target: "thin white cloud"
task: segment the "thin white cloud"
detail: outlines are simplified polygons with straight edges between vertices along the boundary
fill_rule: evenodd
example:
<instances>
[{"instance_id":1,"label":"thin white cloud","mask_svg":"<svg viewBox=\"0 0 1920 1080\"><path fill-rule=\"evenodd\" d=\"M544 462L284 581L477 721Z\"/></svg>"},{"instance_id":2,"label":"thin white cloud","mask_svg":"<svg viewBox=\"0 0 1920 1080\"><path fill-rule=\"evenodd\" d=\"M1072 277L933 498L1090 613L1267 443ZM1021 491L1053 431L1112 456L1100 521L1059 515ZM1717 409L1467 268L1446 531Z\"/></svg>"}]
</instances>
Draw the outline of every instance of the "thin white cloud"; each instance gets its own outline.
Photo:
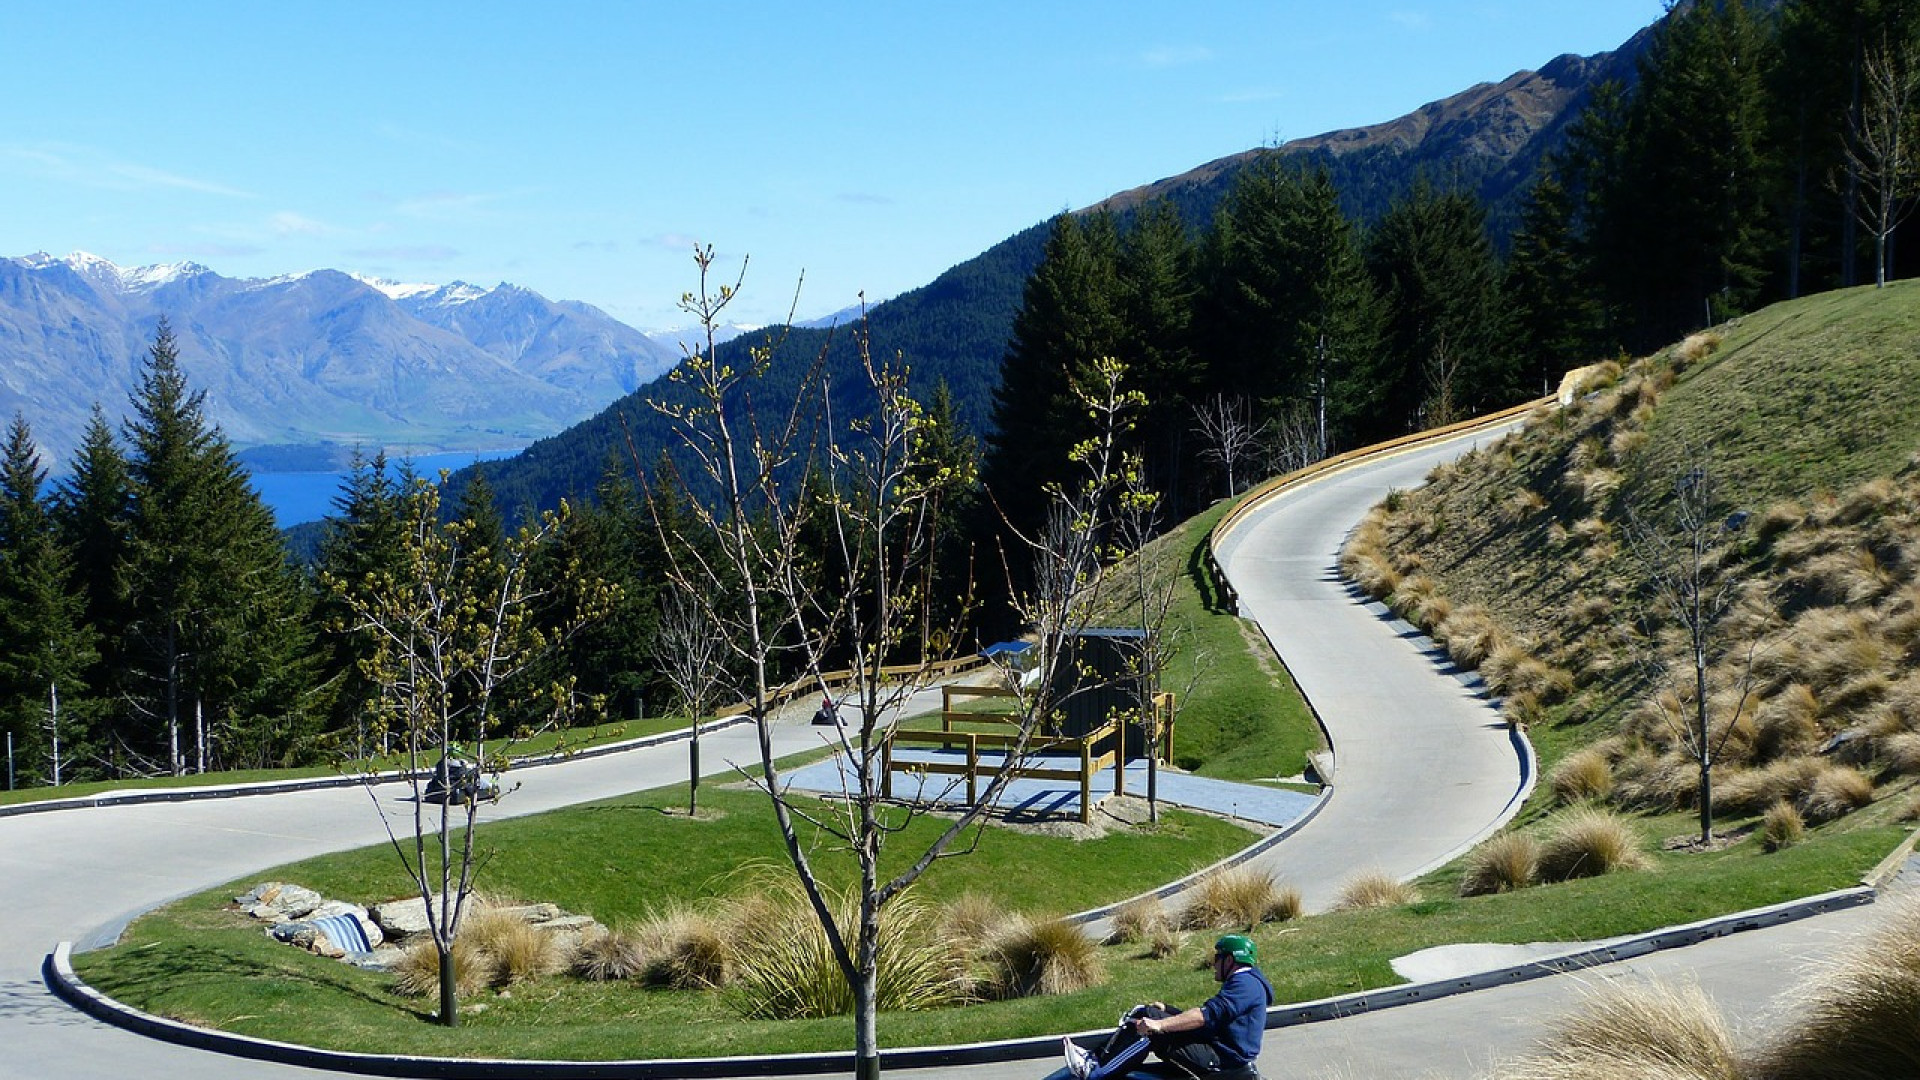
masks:
<instances>
[{"instance_id":1,"label":"thin white cloud","mask_svg":"<svg viewBox=\"0 0 1920 1080\"><path fill-rule=\"evenodd\" d=\"M480 213L507 196L501 193L443 191L429 193L401 200L394 205L394 212L411 217L434 220L466 219Z\"/></svg>"},{"instance_id":2,"label":"thin white cloud","mask_svg":"<svg viewBox=\"0 0 1920 1080\"><path fill-rule=\"evenodd\" d=\"M1389 20L1403 29L1418 32L1425 32L1433 27L1433 18L1426 12L1407 9L1394 10L1389 15Z\"/></svg>"},{"instance_id":3,"label":"thin white cloud","mask_svg":"<svg viewBox=\"0 0 1920 1080\"><path fill-rule=\"evenodd\" d=\"M234 187L138 163L121 160L97 148L59 144L23 145L0 145L0 166L37 175L45 179L108 190L131 191L161 189L180 190L227 198L256 199L257 195Z\"/></svg>"},{"instance_id":4,"label":"thin white cloud","mask_svg":"<svg viewBox=\"0 0 1920 1080\"><path fill-rule=\"evenodd\" d=\"M1161 68L1190 65L1208 62L1213 59L1214 53L1204 46L1194 45L1170 45L1152 48L1141 54L1142 63L1151 68Z\"/></svg>"},{"instance_id":5,"label":"thin white cloud","mask_svg":"<svg viewBox=\"0 0 1920 1080\"><path fill-rule=\"evenodd\" d=\"M368 248L347 251L347 254L357 259L371 260L389 260L398 262L443 263L459 257L462 252L447 245L426 244L420 245Z\"/></svg>"},{"instance_id":6,"label":"thin white cloud","mask_svg":"<svg viewBox=\"0 0 1920 1080\"><path fill-rule=\"evenodd\" d=\"M283 211L270 216L269 225L275 233L283 236L290 235L329 235L339 231L324 223L292 211Z\"/></svg>"}]
</instances>

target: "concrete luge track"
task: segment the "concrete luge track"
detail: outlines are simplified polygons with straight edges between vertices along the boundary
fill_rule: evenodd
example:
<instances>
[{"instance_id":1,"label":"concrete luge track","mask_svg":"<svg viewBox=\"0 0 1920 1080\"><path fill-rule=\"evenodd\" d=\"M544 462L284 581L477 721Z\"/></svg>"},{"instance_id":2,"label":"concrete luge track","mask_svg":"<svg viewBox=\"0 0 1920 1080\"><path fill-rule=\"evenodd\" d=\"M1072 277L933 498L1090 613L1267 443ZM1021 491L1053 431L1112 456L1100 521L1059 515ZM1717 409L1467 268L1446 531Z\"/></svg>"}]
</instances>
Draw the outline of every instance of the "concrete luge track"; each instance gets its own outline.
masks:
<instances>
[{"instance_id":1,"label":"concrete luge track","mask_svg":"<svg viewBox=\"0 0 1920 1080\"><path fill-rule=\"evenodd\" d=\"M1434 464L1462 451L1482 434L1443 444L1422 444L1348 466L1271 496L1228 531L1219 552L1249 614L1260 623L1323 718L1337 755L1333 795L1315 819L1260 857L1319 907L1353 871L1377 868L1406 877L1438 864L1506 820L1527 785L1531 759L1487 706L1417 640L1346 590L1332 568L1339 540L1388 487L1413 487ZM56 941L87 938L136 910L295 858L377 841L384 837L364 790L342 789L247 798L60 811L0 821L0 1078L227 1080L335 1075L300 1067L209 1053L148 1039L90 1019L53 998L40 979L41 960ZM1472 1076L1494 1056L1515 1052L1576 995L1582 980L1555 977L1271 1033L1263 1065L1269 1077ZM1817 952L1872 917L1862 908L1601 969L1599 979L1642 970L1692 970L1715 996L1751 1004L1802 955ZM521 814L674 782L684 773L684 750L671 747L533 768L501 810ZM995 1080L1043 1075L1054 1062L1025 1060L888 1072ZM750 728L703 738L706 762L756 761ZM819 735L800 724L779 728L782 753L818 744ZM765 1075L766 1069L743 1061L738 1075Z\"/></svg>"}]
</instances>

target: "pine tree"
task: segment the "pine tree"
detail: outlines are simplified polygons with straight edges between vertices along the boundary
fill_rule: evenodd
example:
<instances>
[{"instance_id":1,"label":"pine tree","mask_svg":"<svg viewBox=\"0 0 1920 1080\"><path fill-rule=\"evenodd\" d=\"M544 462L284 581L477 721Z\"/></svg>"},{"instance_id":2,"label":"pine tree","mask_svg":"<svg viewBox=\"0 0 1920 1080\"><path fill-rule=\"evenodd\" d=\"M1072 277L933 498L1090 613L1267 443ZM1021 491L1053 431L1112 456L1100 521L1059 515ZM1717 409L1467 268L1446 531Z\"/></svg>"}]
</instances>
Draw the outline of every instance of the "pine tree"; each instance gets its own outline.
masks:
<instances>
[{"instance_id":1,"label":"pine tree","mask_svg":"<svg viewBox=\"0 0 1920 1080\"><path fill-rule=\"evenodd\" d=\"M1323 453L1373 405L1356 369L1377 347L1380 331L1378 298L1364 265L1353 223L1342 212L1334 184L1325 169L1304 171L1269 153L1242 172L1216 216L1205 246L1202 336L1216 382L1209 388L1256 402L1256 426L1304 404L1313 410Z\"/></svg>"},{"instance_id":2,"label":"pine tree","mask_svg":"<svg viewBox=\"0 0 1920 1080\"><path fill-rule=\"evenodd\" d=\"M1703 324L1746 310L1760 298L1771 241L1765 144L1769 127L1765 89L1774 57L1769 34L1746 0L1705 0L1670 11L1641 62L1639 87L1628 108L1626 178L1611 194L1606 223L1622 243L1622 258L1610 275L1635 317L1625 341L1635 351L1651 350Z\"/></svg>"},{"instance_id":3,"label":"pine tree","mask_svg":"<svg viewBox=\"0 0 1920 1080\"><path fill-rule=\"evenodd\" d=\"M1061 479L1070 448L1090 433L1073 389L1089 378L1095 360L1118 355L1124 337L1115 290L1119 253L1118 234L1111 215L1097 214L1084 220L1065 213L1054 220L1041 264L1028 280L1001 366L1001 382L994 392L993 432L982 478L994 504L1014 529L1029 534L1038 526L1046 508L1045 484Z\"/></svg>"},{"instance_id":4,"label":"pine tree","mask_svg":"<svg viewBox=\"0 0 1920 1080\"><path fill-rule=\"evenodd\" d=\"M380 749L368 745L369 715L379 692L364 670L372 651L362 636L344 632L352 617L351 598L364 600L379 576L397 573L403 557L403 495L414 479L410 468L402 468L396 478L383 450L368 458L355 449L341 493L335 497L319 547L315 570L321 580L336 583L336 588L323 590L316 602L316 619L328 648L320 679L328 688L328 728L340 734L354 750L354 756L363 757Z\"/></svg>"},{"instance_id":5,"label":"pine tree","mask_svg":"<svg viewBox=\"0 0 1920 1080\"><path fill-rule=\"evenodd\" d=\"M79 673L84 694L69 693L61 702L62 717L71 717L77 738L72 740L66 779L92 779L117 776L123 715L118 705L124 700L128 671L126 652L131 613L125 578L132 494L128 463L99 405L95 405L71 474L56 485L50 510L62 550L70 553L69 591L80 599L80 620L95 648L94 660Z\"/></svg>"},{"instance_id":6,"label":"pine tree","mask_svg":"<svg viewBox=\"0 0 1920 1080\"><path fill-rule=\"evenodd\" d=\"M183 774L192 750L194 767L207 767L217 732L223 732L257 762L290 750L304 728L309 688L300 684L310 671L300 600L270 513L252 489L222 434L205 420L204 393L191 390L179 365L178 347L169 325L161 320L132 401L135 416L126 423L132 497L124 572L131 608L126 660L135 677L128 687L138 719L124 741L141 766Z\"/></svg>"},{"instance_id":7,"label":"pine tree","mask_svg":"<svg viewBox=\"0 0 1920 1080\"><path fill-rule=\"evenodd\" d=\"M1485 230L1485 209L1469 194L1437 191L1422 177L1406 196L1396 201L1368 235L1368 265L1385 303L1387 333L1382 347L1366 367L1375 401L1361 432L1370 439L1389 438L1411 431L1453 422L1518 399L1507 314L1501 293L1499 264Z\"/></svg>"},{"instance_id":8,"label":"pine tree","mask_svg":"<svg viewBox=\"0 0 1920 1080\"><path fill-rule=\"evenodd\" d=\"M1920 0L1789 0L1781 9L1778 33L1779 62L1770 81L1775 202L1783 231L1781 257L1787 295L1859 283L1870 266L1860 235L1858 208L1865 195L1859 175L1845 154L1845 137L1865 100L1867 55L1878 44L1912 43L1920 36Z\"/></svg>"},{"instance_id":9,"label":"pine tree","mask_svg":"<svg viewBox=\"0 0 1920 1080\"><path fill-rule=\"evenodd\" d=\"M1574 228L1574 208L1570 194L1549 166L1530 188L1504 273L1503 291L1510 306L1518 371L1529 393L1549 394L1565 372L1605 355L1602 315L1590 264L1585 259Z\"/></svg>"},{"instance_id":10,"label":"pine tree","mask_svg":"<svg viewBox=\"0 0 1920 1080\"><path fill-rule=\"evenodd\" d=\"M1146 396L1148 403L1139 421L1140 447L1152 487L1166 496L1161 505L1168 511L1182 518L1196 502L1182 486L1199 473L1192 468L1198 452L1188 437L1193 410L1203 395L1204 374L1199 365L1192 336L1197 287L1195 245L1171 204L1161 199L1137 212L1120 245L1117 312L1122 321L1122 337L1116 356L1126 363L1130 384Z\"/></svg>"},{"instance_id":11,"label":"pine tree","mask_svg":"<svg viewBox=\"0 0 1920 1080\"><path fill-rule=\"evenodd\" d=\"M57 782L67 777L62 760L71 758L87 741L83 725L72 719L86 714L70 707L63 716L56 706L62 692L70 703L87 698L80 676L98 656L81 621L82 600L69 589L71 566L40 493L47 477L25 418L17 413L9 428L0 467L0 729L10 736L12 781L19 786Z\"/></svg>"}]
</instances>

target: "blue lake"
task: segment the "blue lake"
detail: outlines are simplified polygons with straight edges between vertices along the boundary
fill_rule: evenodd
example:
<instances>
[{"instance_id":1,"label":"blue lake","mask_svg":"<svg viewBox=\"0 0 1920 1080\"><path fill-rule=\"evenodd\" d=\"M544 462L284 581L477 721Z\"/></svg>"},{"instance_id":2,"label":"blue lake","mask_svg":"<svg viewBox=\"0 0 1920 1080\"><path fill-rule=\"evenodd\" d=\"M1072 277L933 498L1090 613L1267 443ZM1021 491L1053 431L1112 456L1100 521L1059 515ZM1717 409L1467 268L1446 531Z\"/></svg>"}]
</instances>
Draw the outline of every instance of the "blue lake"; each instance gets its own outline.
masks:
<instances>
[{"instance_id":1,"label":"blue lake","mask_svg":"<svg viewBox=\"0 0 1920 1080\"><path fill-rule=\"evenodd\" d=\"M334 502L350 472L342 470L329 472L254 472L250 474L252 485L275 515L276 523L282 528L320 519L334 512ZM420 455L410 459L416 472L434 478L441 469L456 470L480 461L495 460L519 454L519 449L474 452L470 451ZM398 467L399 458L390 459L390 467Z\"/></svg>"}]
</instances>

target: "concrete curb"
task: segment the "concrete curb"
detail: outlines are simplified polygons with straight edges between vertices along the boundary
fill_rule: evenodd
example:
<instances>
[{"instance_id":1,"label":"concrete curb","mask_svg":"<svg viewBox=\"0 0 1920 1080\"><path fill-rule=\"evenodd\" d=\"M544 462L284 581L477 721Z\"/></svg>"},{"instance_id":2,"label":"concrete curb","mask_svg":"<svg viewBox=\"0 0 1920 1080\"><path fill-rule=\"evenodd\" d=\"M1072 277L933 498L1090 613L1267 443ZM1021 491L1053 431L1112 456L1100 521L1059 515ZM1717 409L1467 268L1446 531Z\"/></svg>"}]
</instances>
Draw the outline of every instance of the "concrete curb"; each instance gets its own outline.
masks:
<instances>
[{"instance_id":1,"label":"concrete curb","mask_svg":"<svg viewBox=\"0 0 1920 1080\"><path fill-rule=\"evenodd\" d=\"M1209 866L1160 887L1106 906L1065 916L1064 922L1083 925L1106 919L1128 904L1148 898L1168 899L1185 891L1201 878L1219 869L1240 865L1262 854L1313 820L1327 804L1334 791L1333 785L1325 785L1312 807L1299 818L1243 849Z\"/></svg>"},{"instance_id":2,"label":"concrete curb","mask_svg":"<svg viewBox=\"0 0 1920 1080\"><path fill-rule=\"evenodd\" d=\"M672 1059L602 1062L457 1059L331 1051L194 1027L129 1008L86 985L72 969L70 944L63 941L43 963L42 976L55 995L98 1020L151 1038L233 1056L352 1074L443 1080L475 1078L581 1080L667 1080L774 1075L807 1075L851 1070L850 1052L699 1059ZM1590 968L1875 902L1875 889L1860 886L1664 929L1602 946L1587 947L1492 971L1272 1007L1268 1012L1268 1029L1306 1025ZM1049 1058L1059 1054L1059 1035L983 1043L891 1050L883 1055L888 1069L918 1069ZM1082 1042L1099 1038L1107 1029L1073 1033Z\"/></svg>"},{"instance_id":3,"label":"concrete curb","mask_svg":"<svg viewBox=\"0 0 1920 1080\"><path fill-rule=\"evenodd\" d=\"M406 782L411 778L409 773L399 771L358 776L336 776L193 788L163 788L105 792L94 795L0 806L0 818L27 814L111 806L220 799L277 794L355 786ZM565 754L552 754L513 761L509 769L532 768L574 760L592 758L689 739L692 731L688 728L583 749ZM703 733L724 730L750 721L746 716L723 717L701 727Z\"/></svg>"}]
</instances>

